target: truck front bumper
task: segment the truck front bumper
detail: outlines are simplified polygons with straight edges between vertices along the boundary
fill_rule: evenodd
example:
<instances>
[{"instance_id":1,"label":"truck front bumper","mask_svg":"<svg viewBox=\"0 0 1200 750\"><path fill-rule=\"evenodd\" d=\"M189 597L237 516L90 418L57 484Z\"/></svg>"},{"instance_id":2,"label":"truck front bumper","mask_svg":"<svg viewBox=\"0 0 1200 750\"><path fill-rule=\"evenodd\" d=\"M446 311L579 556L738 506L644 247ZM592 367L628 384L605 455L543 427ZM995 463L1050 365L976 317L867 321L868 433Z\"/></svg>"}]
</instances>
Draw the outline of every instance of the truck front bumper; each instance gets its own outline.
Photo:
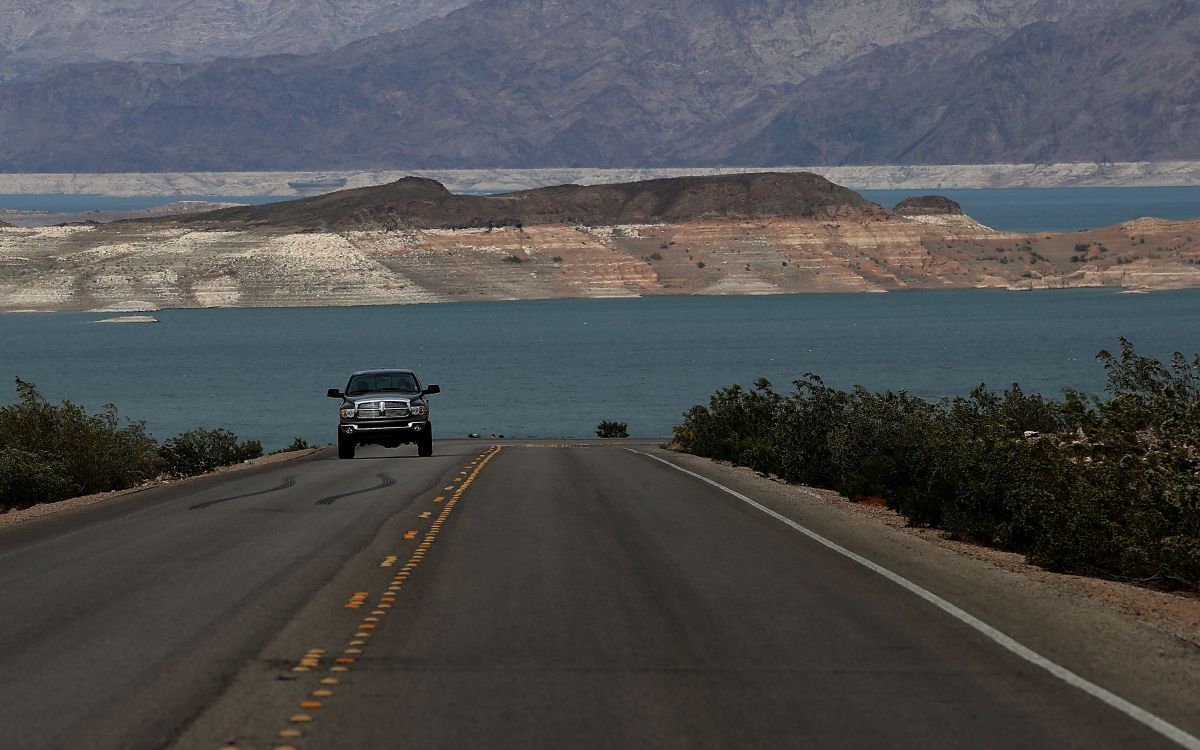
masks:
<instances>
[{"instance_id":1,"label":"truck front bumper","mask_svg":"<svg viewBox=\"0 0 1200 750\"><path fill-rule=\"evenodd\" d=\"M404 423L392 423L385 425L364 425L349 423L339 425L339 432L346 435L363 434L375 434L391 432L419 432L425 429L427 422L423 420Z\"/></svg>"}]
</instances>

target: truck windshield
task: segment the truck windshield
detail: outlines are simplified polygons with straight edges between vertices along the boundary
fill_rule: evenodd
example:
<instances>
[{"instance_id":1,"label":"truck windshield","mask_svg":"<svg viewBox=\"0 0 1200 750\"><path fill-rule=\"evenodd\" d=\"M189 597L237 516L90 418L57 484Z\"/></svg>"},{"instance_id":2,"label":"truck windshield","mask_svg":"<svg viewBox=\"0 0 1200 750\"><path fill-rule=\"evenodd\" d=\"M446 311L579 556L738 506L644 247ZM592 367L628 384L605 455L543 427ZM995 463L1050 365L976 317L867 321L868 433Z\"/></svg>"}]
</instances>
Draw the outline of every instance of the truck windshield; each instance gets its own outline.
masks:
<instances>
[{"instance_id":1,"label":"truck windshield","mask_svg":"<svg viewBox=\"0 0 1200 750\"><path fill-rule=\"evenodd\" d=\"M386 372L384 373L371 373L352 376L346 391L347 395L358 395L376 392L388 392L417 393L419 389L414 374L402 372Z\"/></svg>"}]
</instances>

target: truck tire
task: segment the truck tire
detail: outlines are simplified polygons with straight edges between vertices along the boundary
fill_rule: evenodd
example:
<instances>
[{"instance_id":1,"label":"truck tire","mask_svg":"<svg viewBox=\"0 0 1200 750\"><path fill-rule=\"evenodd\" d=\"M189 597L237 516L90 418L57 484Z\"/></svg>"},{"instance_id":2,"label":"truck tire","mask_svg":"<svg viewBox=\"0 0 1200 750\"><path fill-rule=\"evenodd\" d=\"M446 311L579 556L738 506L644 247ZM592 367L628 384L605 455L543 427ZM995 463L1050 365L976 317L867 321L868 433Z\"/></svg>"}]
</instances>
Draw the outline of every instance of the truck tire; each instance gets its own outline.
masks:
<instances>
[{"instance_id":1,"label":"truck tire","mask_svg":"<svg viewBox=\"0 0 1200 750\"><path fill-rule=\"evenodd\" d=\"M432 456L433 452L432 439L432 425L430 422L420 434L417 441L419 457L427 457Z\"/></svg>"},{"instance_id":2,"label":"truck tire","mask_svg":"<svg viewBox=\"0 0 1200 750\"><path fill-rule=\"evenodd\" d=\"M339 459L353 459L355 455L355 440L346 438L340 434L338 436L338 455Z\"/></svg>"}]
</instances>

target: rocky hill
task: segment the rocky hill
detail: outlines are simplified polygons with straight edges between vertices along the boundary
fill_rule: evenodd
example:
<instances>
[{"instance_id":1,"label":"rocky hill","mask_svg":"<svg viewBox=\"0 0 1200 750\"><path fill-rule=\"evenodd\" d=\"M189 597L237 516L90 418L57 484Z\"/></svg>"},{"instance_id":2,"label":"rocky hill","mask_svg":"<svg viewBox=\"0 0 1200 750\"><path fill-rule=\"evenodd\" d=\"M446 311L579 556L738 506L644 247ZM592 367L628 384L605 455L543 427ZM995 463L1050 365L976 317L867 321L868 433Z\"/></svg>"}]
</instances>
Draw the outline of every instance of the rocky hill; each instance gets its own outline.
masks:
<instances>
[{"instance_id":1,"label":"rocky hill","mask_svg":"<svg viewBox=\"0 0 1200 750\"><path fill-rule=\"evenodd\" d=\"M320 54L217 61L189 68L70 66L0 90L0 171L124 171L676 165L890 163L1195 158L1194 77L1196 4L1185 0L958 0L871 0L850 4L828 0L615 0L600 7L584 0L481 0L454 13Z\"/></svg>"},{"instance_id":2,"label":"rocky hill","mask_svg":"<svg viewBox=\"0 0 1200 750\"><path fill-rule=\"evenodd\" d=\"M177 218L177 222L223 228L260 227L355 230L376 228L437 229L516 227L552 224L596 226L677 222L714 219L801 218L828 218L841 215L876 216L884 211L850 190L811 173L751 173L714 176L677 178L591 186L563 185L490 196L455 195L435 180L409 177L384 186L339 191L316 197L285 202L225 209Z\"/></svg>"},{"instance_id":3,"label":"rocky hill","mask_svg":"<svg viewBox=\"0 0 1200 750\"><path fill-rule=\"evenodd\" d=\"M224 57L250 57L284 53L305 54L331 50L357 39L410 27L429 18L441 16L466 4L469 0L321 0L124 0L118 3L107 0L0 0L0 80L26 77L47 68L68 63L126 61L192 63Z\"/></svg>"},{"instance_id":4,"label":"rocky hill","mask_svg":"<svg viewBox=\"0 0 1200 750\"><path fill-rule=\"evenodd\" d=\"M893 210L897 213L906 216L932 216L963 215L964 212L960 204L946 197L937 195L908 197L895 206Z\"/></svg>"}]
</instances>

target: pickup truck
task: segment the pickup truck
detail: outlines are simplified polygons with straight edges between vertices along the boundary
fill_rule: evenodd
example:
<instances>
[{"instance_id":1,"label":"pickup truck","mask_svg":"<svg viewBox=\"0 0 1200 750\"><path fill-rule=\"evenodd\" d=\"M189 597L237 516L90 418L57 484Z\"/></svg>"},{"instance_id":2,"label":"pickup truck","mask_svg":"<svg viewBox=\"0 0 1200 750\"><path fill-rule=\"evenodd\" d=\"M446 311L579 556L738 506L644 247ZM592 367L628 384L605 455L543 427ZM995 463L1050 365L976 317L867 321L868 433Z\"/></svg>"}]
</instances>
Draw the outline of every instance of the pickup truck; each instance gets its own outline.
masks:
<instances>
[{"instance_id":1,"label":"pickup truck","mask_svg":"<svg viewBox=\"0 0 1200 750\"><path fill-rule=\"evenodd\" d=\"M441 392L438 385L422 386L412 370L391 369L357 371L351 374L344 390L329 389L327 397L341 399L337 435L339 459L353 459L358 444L373 444L394 449L402 444L417 443L419 457L432 456L432 429L426 397Z\"/></svg>"}]
</instances>

